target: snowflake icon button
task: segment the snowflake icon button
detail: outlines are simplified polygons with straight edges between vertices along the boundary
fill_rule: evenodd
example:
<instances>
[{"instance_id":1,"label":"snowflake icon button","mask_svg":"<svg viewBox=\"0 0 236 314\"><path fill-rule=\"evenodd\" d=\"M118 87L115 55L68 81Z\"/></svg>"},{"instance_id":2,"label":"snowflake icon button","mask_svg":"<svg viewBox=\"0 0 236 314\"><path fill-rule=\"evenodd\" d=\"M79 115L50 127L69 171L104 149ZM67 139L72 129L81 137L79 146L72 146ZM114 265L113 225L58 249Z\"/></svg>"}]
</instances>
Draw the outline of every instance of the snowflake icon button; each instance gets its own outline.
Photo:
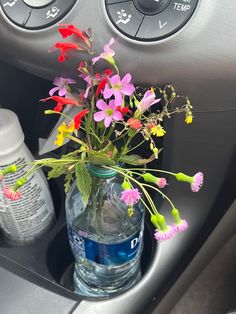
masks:
<instances>
[{"instance_id":1,"label":"snowflake icon button","mask_svg":"<svg viewBox=\"0 0 236 314\"><path fill-rule=\"evenodd\" d=\"M121 23L126 24L129 22L130 22L132 16L131 14L127 14L125 10L123 9L121 9L121 10L117 12L117 13L119 20L115 23L117 24Z\"/></svg>"},{"instance_id":2,"label":"snowflake icon button","mask_svg":"<svg viewBox=\"0 0 236 314\"><path fill-rule=\"evenodd\" d=\"M125 2L113 4L110 4L106 6L107 10L107 12L114 26L119 29L119 31L132 38L134 38L141 24L144 17L144 15L137 10L134 5L132 1L129 1Z\"/></svg>"}]
</instances>

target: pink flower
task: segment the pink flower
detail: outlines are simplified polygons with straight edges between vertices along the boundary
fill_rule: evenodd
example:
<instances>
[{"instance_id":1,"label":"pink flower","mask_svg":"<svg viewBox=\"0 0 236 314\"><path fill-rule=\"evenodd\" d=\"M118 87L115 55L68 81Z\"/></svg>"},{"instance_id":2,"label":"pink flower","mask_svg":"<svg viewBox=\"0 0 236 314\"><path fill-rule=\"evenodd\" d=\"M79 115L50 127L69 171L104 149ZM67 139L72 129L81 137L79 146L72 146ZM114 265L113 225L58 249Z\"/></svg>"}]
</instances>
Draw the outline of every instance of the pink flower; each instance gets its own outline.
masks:
<instances>
[{"instance_id":1,"label":"pink flower","mask_svg":"<svg viewBox=\"0 0 236 314\"><path fill-rule=\"evenodd\" d=\"M174 174L177 180L180 181L189 183L193 192L198 192L202 186L203 184L204 176L202 172L198 172L193 176L189 176L185 174L180 172L181 173L178 173Z\"/></svg>"},{"instance_id":2,"label":"pink flower","mask_svg":"<svg viewBox=\"0 0 236 314\"><path fill-rule=\"evenodd\" d=\"M130 83L130 82L132 78L130 73L127 73L123 78L122 80L119 75L114 75L108 80L110 84L106 84L103 94L104 98L107 99L114 95L115 99L115 103L117 106L121 106L122 102L123 95L127 95L130 96L135 90L134 84Z\"/></svg>"},{"instance_id":3,"label":"pink flower","mask_svg":"<svg viewBox=\"0 0 236 314\"><path fill-rule=\"evenodd\" d=\"M182 220L178 223L172 224L172 226L174 229L176 233L182 232L186 230L188 228L188 224L186 220L184 219L180 219Z\"/></svg>"},{"instance_id":4,"label":"pink flower","mask_svg":"<svg viewBox=\"0 0 236 314\"><path fill-rule=\"evenodd\" d=\"M204 177L202 172L200 172L196 173L193 177L193 179L191 185L191 190L194 192L198 192L202 186L203 185L203 181Z\"/></svg>"},{"instance_id":5,"label":"pink flower","mask_svg":"<svg viewBox=\"0 0 236 314\"><path fill-rule=\"evenodd\" d=\"M147 91L146 91L143 97L138 105L138 108L142 113L148 109L148 108L157 103L161 100L161 98L157 99L154 98L156 97L154 92L150 90L149 90Z\"/></svg>"},{"instance_id":6,"label":"pink flower","mask_svg":"<svg viewBox=\"0 0 236 314\"><path fill-rule=\"evenodd\" d=\"M85 98L89 97L88 96L89 90L91 89L92 85L92 81L90 77L84 74L80 74L79 77L83 78L87 83L87 87L85 92L83 96Z\"/></svg>"},{"instance_id":7,"label":"pink flower","mask_svg":"<svg viewBox=\"0 0 236 314\"><path fill-rule=\"evenodd\" d=\"M65 96L67 93L67 85L71 84L75 84L76 82L75 80L68 78L59 77L55 77L53 84L57 87L52 88L49 92L49 95L52 96L58 91L58 95L61 96Z\"/></svg>"},{"instance_id":8,"label":"pink flower","mask_svg":"<svg viewBox=\"0 0 236 314\"><path fill-rule=\"evenodd\" d=\"M133 189L128 189L121 192L121 197L120 199L125 202L125 203L127 206L131 206L138 202L139 198L140 198L140 194L137 188L131 188Z\"/></svg>"},{"instance_id":9,"label":"pink flower","mask_svg":"<svg viewBox=\"0 0 236 314\"><path fill-rule=\"evenodd\" d=\"M110 47L114 42L114 38L111 38L108 44L105 45L103 49L103 52L97 57L92 58L92 60L93 64L94 64L101 59L104 59L110 63L113 63L114 62L113 57L115 54L115 53Z\"/></svg>"},{"instance_id":10,"label":"pink flower","mask_svg":"<svg viewBox=\"0 0 236 314\"><path fill-rule=\"evenodd\" d=\"M150 173L146 173L141 176L144 178L145 182L148 182L156 184L159 188L164 188L167 184L167 182L165 178L161 177L162 178L154 176Z\"/></svg>"},{"instance_id":11,"label":"pink flower","mask_svg":"<svg viewBox=\"0 0 236 314\"><path fill-rule=\"evenodd\" d=\"M154 234L155 239L159 242L162 242L168 240L172 238L176 235L176 232L174 228L172 227L174 226L167 226L168 228L164 231L156 229L156 232Z\"/></svg>"},{"instance_id":12,"label":"pink flower","mask_svg":"<svg viewBox=\"0 0 236 314\"><path fill-rule=\"evenodd\" d=\"M118 121L122 119L122 115L118 110L117 112L117 107L114 100L110 100L109 104L107 105L104 100L101 99L97 101L96 106L97 108L101 110L101 111L95 113L94 115L94 119L96 122L104 120L104 124L106 128L109 127L112 121L113 120Z\"/></svg>"},{"instance_id":13,"label":"pink flower","mask_svg":"<svg viewBox=\"0 0 236 314\"><path fill-rule=\"evenodd\" d=\"M4 176L0 174L0 183L2 181L3 177Z\"/></svg>"},{"instance_id":14,"label":"pink flower","mask_svg":"<svg viewBox=\"0 0 236 314\"><path fill-rule=\"evenodd\" d=\"M11 187L7 186L3 188L3 195L6 197L11 200L17 200L21 198L22 196L21 192L19 191L14 191Z\"/></svg>"},{"instance_id":15,"label":"pink flower","mask_svg":"<svg viewBox=\"0 0 236 314\"><path fill-rule=\"evenodd\" d=\"M166 179L162 177L160 178L156 177L156 179L157 179L155 183L156 183L156 185L160 188L164 188L167 184L167 183Z\"/></svg>"}]
</instances>

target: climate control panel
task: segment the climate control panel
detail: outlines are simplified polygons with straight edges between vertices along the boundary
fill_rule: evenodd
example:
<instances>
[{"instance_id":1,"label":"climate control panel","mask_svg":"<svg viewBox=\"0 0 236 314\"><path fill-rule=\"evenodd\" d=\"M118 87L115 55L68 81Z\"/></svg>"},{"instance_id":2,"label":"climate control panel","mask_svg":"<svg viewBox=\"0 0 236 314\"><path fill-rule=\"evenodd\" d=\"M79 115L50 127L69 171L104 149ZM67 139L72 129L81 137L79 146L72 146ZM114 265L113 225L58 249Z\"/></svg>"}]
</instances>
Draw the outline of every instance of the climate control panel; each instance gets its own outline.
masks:
<instances>
[{"instance_id":1,"label":"climate control panel","mask_svg":"<svg viewBox=\"0 0 236 314\"><path fill-rule=\"evenodd\" d=\"M131 38L142 41L156 41L168 37L177 31L185 25L192 15L196 7L198 0L125 0L106 0L106 10L109 17L114 26L123 34Z\"/></svg>"},{"instance_id":2,"label":"climate control panel","mask_svg":"<svg viewBox=\"0 0 236 314\"><path fill-rule=\"evenodd\" d=\"M0 0L0 4L2 9L5 14L12 22L21 27L28 29L39 29L44 28L51 25L55 23L63 17L73 6L76 0Z\"/></svg>"}]
</instances>

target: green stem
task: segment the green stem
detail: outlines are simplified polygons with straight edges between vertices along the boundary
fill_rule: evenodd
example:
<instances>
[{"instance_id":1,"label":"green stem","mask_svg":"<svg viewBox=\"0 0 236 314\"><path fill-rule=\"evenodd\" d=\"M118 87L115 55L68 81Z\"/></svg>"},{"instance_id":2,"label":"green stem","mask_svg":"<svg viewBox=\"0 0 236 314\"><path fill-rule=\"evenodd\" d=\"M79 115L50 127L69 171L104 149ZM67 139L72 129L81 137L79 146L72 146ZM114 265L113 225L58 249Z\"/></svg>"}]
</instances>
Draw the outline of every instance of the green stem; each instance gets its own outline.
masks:
<instances>
[{"instance_id":1,"label":"green stem","mask_svg":"<svg viewBox=\"0 0 236 314\"><path fill-rule=\"evenodd\" d=\"M126 142L125 146L123 148L120 158L125 154L127 153L126 150L128 147L128 146L130 143L133 137L129 137L127 141Z\"/></svg>"},{"instance_id":2,"label":"green stem","mask_svg":"<svg viewBox=\"0 0 236 314\"><path fill-rule=\"evenodd\" d=\"M90 134L92 134L97 140L101 145L101 140L100 139L96 134L93 129L94 128L89 129L91 130Z\"/></svg>"},{"instance_id":3,"label":"green stem","mask_svg":"<svg viewBox=\"0 0 236 314\"><path fill-rule=\"evenodd\" d=\"M158 193L162 195L162 197L166 199L170 204L172 208L176 208L175 207L173 203L166 195L167 194L165 194L157 188L151 185L145 184L142 185L145 186L146 186L153 189L158 192Z\"/></svg>"},{"instance_id":4,"label":"green stem","mask_svg":"<svg viewBox=\"0 0 236 314\"><path fill-rule=\"evenodd\" d=\"M176 208L175 207L172 201L168 198L166 194L164 193L159 189L151 185L143 183L143 186L146 186L155 190L160 194L162 195L162 197L166 199L170 204L172 208ZM136 175L140 175L140 173L135 172L131 171L129 172Z\"/></svg>"},{"instance_id":5,"label":"green stem","mask_svg":"<svg viewBox=\"0 0 236 314\"><path fill-rule=\"evenodd\" d=\"M130 171L134 170L141 171L152 171L168 174L174 176L176 176L177 173L175 173L163 170L158 169L144 168L146 169L140 168L127 168L124 170Z\"/></svg>"},{"instance_id":6,"label":"green stem","mask_svg":"<svg viewBox=\"0 0 236 314\"><path fill-rule=\"evenodd\" d=\"M111 141L113 143L119 140L120 140L128 134L128 131L122 135ZM122 130L121 132L123 132Z\"/></svg>"},{"instance_id":7,"label":"green stem","mask_svg":"<svg viewBox=\"0 0 236 314\"><path fill-rule=\"evenodd\" d=\"M144 185L142 184L136 180L132 177L120 170L120 168L116 167L103 166L106 168L110 169L114 169L119 173L125 177L126 177L130 180L137 184L142 190L148 201L153 210L154 214L159 214L153 201L146 189L142 186ZM151 213L150 210L149 208L149 212Z\"/></svg>"},{"instance_id":8,"label":"green stem","mask_svg":"<svg viewBox=\"0 0 236 314\"><path fill-rule=\"evenodd\" d=\"M109 140L109 139L114 131L115 127L116 126L112 126L109 131L108 134L107 134L105 139Z\"/></svg>"},{"instance_id":9,"label":"green stem","mask_svg":"<svg viewBox=\"0 0 236 314\"><path fill-rule=\"evenodd\" d=\"M71 135L67 135L66 137L81 145L83 145L87 148L89 148L86 143L75 137Z\"/></svg>"},{"instance_id":10,"label":"green stem","mask_svg":"<svg viewBox=\"0 0 236 314\"><path fill-rule=\"evenodd\" d=\"M131 149L126 152L129 153L137 148L143 144L146 140L144 140L137 145Z\"/></svg>"},{"instance_id":11,"label":"green stem","mask_svg":"<svg viewBox=\"0 0 236 314\"><path fill-rule=\"evenodd\" d=\"M140 201L141 201L148 211L151 217L153 215L152 210L151 212L148 206L142 198L141 196Z\"/></svg>"}]
</instances>

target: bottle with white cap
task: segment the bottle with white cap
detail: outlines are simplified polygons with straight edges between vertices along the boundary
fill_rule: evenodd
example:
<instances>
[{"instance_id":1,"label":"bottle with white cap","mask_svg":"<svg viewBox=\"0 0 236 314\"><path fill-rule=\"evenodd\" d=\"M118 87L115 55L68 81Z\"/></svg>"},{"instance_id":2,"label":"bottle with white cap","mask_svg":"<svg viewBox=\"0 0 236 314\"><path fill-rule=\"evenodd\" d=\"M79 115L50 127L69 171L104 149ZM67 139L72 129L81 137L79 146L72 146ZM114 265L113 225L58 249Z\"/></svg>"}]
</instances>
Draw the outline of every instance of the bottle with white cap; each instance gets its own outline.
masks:
<instances>
[{"instance_id":1,"label":"bottle with white cap","mask_svg":"<svg viewBox=\"0 0 236 314\"><path fill-rule=\"evenodd\" d=\"M21 187L22 193L21 198L14 200L6 198L3 193L3 189L9 186L13 186L17 180L26 174L28 167L26 164L34 159L31 153L24 142L24 135L17 116L14 112L6 109L0 109L0 173L9 166L13 164L20 166L17 171L0 177L0 226L5 237L11 242L22 245L30 243L50 229L55 220L55 216L53 204L47 181L42 171L38 170L27 176L27 182ZM22 164L26 166L21 167Z\"/></svg>"}]
</instances>

